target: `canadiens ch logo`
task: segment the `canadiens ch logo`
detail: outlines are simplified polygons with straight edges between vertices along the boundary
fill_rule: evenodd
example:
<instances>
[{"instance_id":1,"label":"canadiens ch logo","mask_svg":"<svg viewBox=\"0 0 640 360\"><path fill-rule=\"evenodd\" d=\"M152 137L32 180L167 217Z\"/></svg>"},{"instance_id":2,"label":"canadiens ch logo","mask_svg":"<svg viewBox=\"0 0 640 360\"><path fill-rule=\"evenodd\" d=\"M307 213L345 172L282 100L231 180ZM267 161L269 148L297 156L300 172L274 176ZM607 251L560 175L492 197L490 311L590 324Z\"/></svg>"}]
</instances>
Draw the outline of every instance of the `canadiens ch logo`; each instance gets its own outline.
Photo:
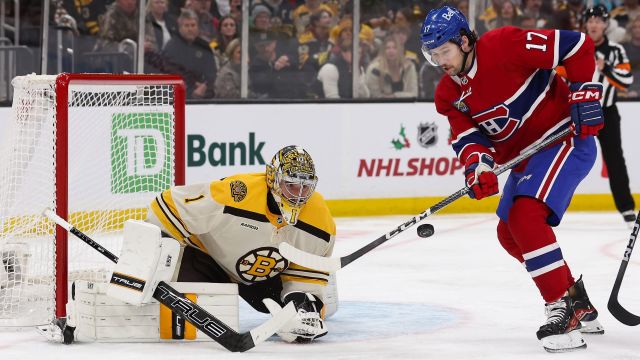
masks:
<instances>
[{"instance_id":1,"label":"canadiens ch logo","mask_svg":"<svg viewBox=\"0 0 640 360\"><path fill-rule=\"evenodd\" d=\"M489 139L495 142L501 142L507 140L519 127L522 121L509 116L510 109L503 104L501 104L491 109L475 115L473 115L473 119L477 122Z\"/></svg>"},{"instance_id":2,"label":"canadiens ch logo","mask_svg":"<svg viewBox=\"0 0 640 360\"><path fill-rule=\"evenodd\" d=\"M434 121L431 123L420 123L418 127L418 134L417 138L418 142L422 147L427 148L431 147L437 143L437 130L438 128Z\"/></svg>"},{"instance_id":3,"label":"canadiens ch logo","mask_svg":"<svg viewBox=\"0 0 640 360\"><path fill-rule=\"evenodd\" d=\"M288 268L290 262L280 255L276 248L270 247L262 247L250 251L239 259L236 265L237 274L246 282L253 283L267 280L278 275L286 269Z\"/></svg>"},{"instance_id":4,"label":"canadiens ch logo","mask_svg":"<svg viewBox=\"0 0 640 360\"><path fill-rule=\"evenodd\" d=\"M241 181L237 180L230 182L230 186L231 196L232 196L234 201L236 202L240 202L241 201L246 197L247 193L247 187L245 183Z\"/></svg>"}]
</instances>

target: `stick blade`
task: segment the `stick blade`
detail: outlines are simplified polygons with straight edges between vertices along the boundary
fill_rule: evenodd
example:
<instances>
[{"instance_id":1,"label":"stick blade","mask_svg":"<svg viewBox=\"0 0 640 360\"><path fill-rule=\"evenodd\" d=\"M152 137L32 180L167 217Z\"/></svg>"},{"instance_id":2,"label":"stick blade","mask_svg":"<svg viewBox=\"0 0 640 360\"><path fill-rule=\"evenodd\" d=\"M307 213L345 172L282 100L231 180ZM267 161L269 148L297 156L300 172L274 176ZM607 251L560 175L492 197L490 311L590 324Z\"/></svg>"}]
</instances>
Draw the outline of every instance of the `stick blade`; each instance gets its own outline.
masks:
<instances>
[{"instance_id":1,"label":"stick blade","mask_svg":"<svg viewBox=\"0 0 640 360\"><path fill-rule=\"evenodd\" d=\"M635 315L631 313L624 308L622 306L617 300L617 298L611 297L608 303L608 309L613 316L619 321L624 324L628 326L635 326L640 325L640 316Z\"/></svg>"},{"instance_id":2,"label":"stick blade","mask_svg":"<svg viewBox=\"0 0 640 360\"><path fill-rule=\"evenodd\" d=\"M308 268L326 272L335 272L342 268L341 262L340 258L326 257L320 256L305 252L285 242L279 243L279 253L288 260L294 263Z\"/></svg>"},{"instance_id":3,"label":"stick blade","mask_svg":"<svg viewBox=\"0 0 640 360\"><path fill-rule=\"evenodd\" d=\"M267 321L255 328L250 331L251 337L253 340L254 346L264 341L277 332L280 328L294 317L296 316L297 312L292 302L289 302L284 308Z\"/></svg>"}]
</instances>

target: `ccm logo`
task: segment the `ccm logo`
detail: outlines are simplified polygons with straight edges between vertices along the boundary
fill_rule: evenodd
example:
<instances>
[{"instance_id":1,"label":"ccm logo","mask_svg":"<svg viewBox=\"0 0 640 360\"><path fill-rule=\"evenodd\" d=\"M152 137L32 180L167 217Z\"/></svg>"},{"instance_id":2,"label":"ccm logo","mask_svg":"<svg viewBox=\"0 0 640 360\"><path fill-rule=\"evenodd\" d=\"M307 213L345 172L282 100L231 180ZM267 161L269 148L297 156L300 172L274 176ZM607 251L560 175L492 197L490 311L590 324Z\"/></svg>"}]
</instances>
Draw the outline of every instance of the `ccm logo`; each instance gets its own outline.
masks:
<instances>
[{"instance_id":1,"label":"ccm logo","mask_svg":"<svg viewBox=\"0 0 640 360\"><path fill-rule=\"evenodd\" d=\"M598 101L601 94L599 90L593 89L584 89L586 90L581 90L569 93L569 101L570 103L590 101Z\"/></svg>"}]
</instances>

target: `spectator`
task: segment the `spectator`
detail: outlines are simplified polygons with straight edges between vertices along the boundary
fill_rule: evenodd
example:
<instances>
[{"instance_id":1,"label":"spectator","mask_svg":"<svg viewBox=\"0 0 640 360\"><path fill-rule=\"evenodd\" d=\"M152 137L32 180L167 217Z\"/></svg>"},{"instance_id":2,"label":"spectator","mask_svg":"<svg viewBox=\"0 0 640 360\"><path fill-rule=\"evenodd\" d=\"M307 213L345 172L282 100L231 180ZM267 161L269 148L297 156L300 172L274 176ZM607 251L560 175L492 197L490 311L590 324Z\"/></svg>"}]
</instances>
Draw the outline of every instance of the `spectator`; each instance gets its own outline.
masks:
<instances>
[{"instance_id":1,"label":"spectator","mask_svg":"<svg viewBox=\"0 0 640 360\"><path fill-rule=\"evenodd\" d=\"M221 18L218 24L217 37L215 41L211 43L212 47L217 55L225 60L230 59L226 55L226 48L232 41L238 37L238 28L235 19L229 15L228 15Z\"/></svg>"},{"instance_id":2,"label":"spectator","mask_svg":"<svg viewBox=\"0 0 640 360\"><path fill-rule=\"evenodd\" d=\"M409 51L414 54L418 54L421 50L421 44L419 40L420 29L422 22L416 19L411 9L407 7L403 7L396 12L394 18L394 25L400 26L408 29L407 38L403 44L404 49ZM419 62L417 56L415 61Z\"/></svg>"},{"instance_id":3,"label":"spectator","mask_svg":"<svg viewBox=\"0 0 640 360\"><path fill-rule=\"evenodd\" d=\"M67 0L63 0L63 5L65 9L76 21L78 30L81 35L97 35L99 32L99 16L104 14L107 10L107 5L113 1L111 0L97 0L87 1Z\"/></svg>"},{"instance_id":4,"label":"spectator","mask_svg":"<svg viewBox=\"0 0 640 360\"><path fill-rule=\"evenodd\" d=\"M404 58L403 54L403 50L393 37L387 37L383 43L378 56L369 66L366 73L366 83L372 98L384 98L417 97L418 93L417 74L415 67L412 62Z\"/></svg>"},{"instance_id":5,"label":"spectator","mask_svg":"<svg viewBox=\"0 0 640 360\"><path fill-rule=\"evenodd\" d=\"M361 52L361 62L365 69L366 69L368 65L376 56L379 45L376 40L373 29L369 26L365 24L361 24L359 36Z\"/></svg>"},{"instance_id":6,"label":"spectator","mask_svg":"<svg viewBox=\"0 0 640 360\"><path fill-rule=\"evenodd\" d=\"M100 23L99 38L95 46L95 51L110 52L117 52L119 43L125 39L129 39L136 41L138 37L138 7L137 0L115 0L115 2L108 7L107 11L101 19Z\"/></svg>"},{"instance_id":7,"label":"spectator","mask_svg":"<svg viewBox=\"0 0 640 360\"><path fill-rule=\"evenodd\" d=\"M617 21L620 27L628 29L632 22L636 17L640 15L640 11L639 0L624 0L623 5L615 8L611 11L610 16Z\"/></svg>"},{"instance_id":8,"label":"spectator","mask_svg":"<svg viewBox=\"0 0 640 360\"><path fill-rule=\"evenodd\" d=\"M432 65L428 62L424 62L421 68L419 73L420 83L420 92L419 97L422 99L432 101L434 100L435 92L437 85L442 77L445 73L441 67L437 67Z\"/></svg>"},{"instance_id":9,"label":"spectator","mask_svg":"<svg viewBox=\"0 0 640 360\"><path fill-rule=\"evenodd\" d=\"M491 30L505 26L519 26L519 11L515 5L511 0L504 0L501 5L498 12L497 16L493 19L487 24L488 28L487 30Z\"/></svg>"},{"instance_id":10,"label":"spectator","mask_svg":"<svg viewBox=\"0 0 640 360\"><path fill-rule=\"evenodd\" d=\"M353 98L352 53L352 40L353 34L351 21L344 21L332 29L333 42L335 45L332 49L329 59L320 69L318 75L318 79L322 85L322 93L324 98L334 99L339 98L344 98L348 99ZM360 82L356 88L356 98L365 98L369 97L369 92L364 82L364 72L360 66L361 72Z\"/></svg>"},{"instance_id":11,"label":"spectator","mask_svg":"<svg viewBox=\"0 0 640 360\"><path fill-rule=\"evenodd\" d=\"M309 25L311 21L311 16L320 12L321 11L327 11L331 18L335 15L330 7L322 3L322 0L305 0L303 4L299 6L293 11L292 16L293 21L296 31L297 35L303 34Z\"/></svg>"},{"instance_id":12,"label":"spectator","mask_svg":"<svg viewBox=\"0 0 640 360\"><path fill-rule=\"evenodd\" d=\"M534 17L536 20L536 28L542 29L546 27L547 23L551 18L551 14L546 13L542 11L543 0L523 0L523 13L530 16Z\"/></svg>"},{"instance_id":13,"label":"spectator","mask_svg":"<svg viewBox=\"0 0 640 360\"><path fill-rule=\"evenodd\" d=\"M482 34L488 31L490 25L488 24L496 18L501 5L504 0L491 0L491 5L484 10L483 12L478 18L476 22L476 29L479 34Z\"/></svg>"},{"instance_id":14,"label":"spectator","mask_svg":"<svg viewBox=\"0 0 640 360\"><path fill-rule=\"evenodd\" d=\"M242 0L229 0L230 13L229 14L236 20L236 24L237 24L239 29L242 21Z\"/></svg>"},{"instance_id":15,"label":"spectator","mask_svg":"<svg viewBox=\"0 0 640 360\"><path fill-rule=\"evenodd\" d=\"M317 75L321 65L325 63L328 58L328 52L330 48L329 38L332 20L332 14L326 10L321 10L311 15L308 30L298 36L297 47L299 69L298 80L303 88L301 95L307 98L315 98L319 97L317 85Z\"/></svg>"},{"instance_id":16,"label":"spectator","mask_svg":"<svg viewBox=\"0 0 640 360\"><path fill-rule=\"evenodd\" d=\"M292 17L293 7L290 1L282 0L258 0L253 4L258 6L258 4L266 6L270 11L273 17L279 19L280 24L288 25L292 25L293 21ZM273 25L278 25L277 23Z\"/></svg>"},{"instance_id":17,"label":"spectator","mask_svg":"<svg viewBox=\"0 0 640 360\"><path fill-rule=\"evenodd\" d=\"M636 79L640 79L640 16L637 16L630 24L630 38L628 42L624 44L624 47L628 57L633 77ZM628 92L627 97L634 98L640 97L640 81L634 81L630 87Z\"/></svg>"},{"instance_id":18,"label":"spectator","mask_svg":"<svg viewBox=\"0 0 640 360\"><path fill-rule=\"evenodd\" d=\"M231 41L227 46L225 50L225 55L228 60L222 67L218 73L215 83L215 93L217 98L230 99L239 99L241 95L241 79L240 75L241 61L241 45L240 40L237 38Z\"/></svg>"},{"instance_id":19,"label":"spectator","mask_svg":"<svg viewBox=\"0 0 640 360\"><path fill-rule=\"evenodd\" d=\"M568 30L581 31L582 16L585 9L585 6L583 0L566 0L565 2L561 2L552 16L549 24L549 28Z\"/></svg>"},{"instance_id":20,"label":"spectator","mask_svg":"<svg viewBox=\"0 0 640 360\"><path fill-rule=\"evenodd\" d=\"M519 17L519 24L518 26L524 29L536 29L536 19L532 16L523 14L523 15Z\"/></svg>"},{"instance_id":21,"label":"spectator","mask_svg":"<svg viewBox=\"0 0 640 360\"><path fill-rule=\"evenodd\" d=\"M410 37L411 31L406 25L401 25L393 24L390 29L390 37L392 35L401 48L405 49L404 52L404 57L412 62L416 68L416 72L419 67L420 62L418 54L406 48L407 41Z\"/></svg>"},{"instance_id":22,"label":"spectator","mask_svg":"<svg viewBox=\"0 0 640 360\"><path fill-rule=\"evenodd\" d=\"M252 30L257 31L265 32L270 30L271 26L271 12L267 6L261 5L255 5L251 11L250 22L250 26Z\"/></svg>"},{"instance_id":23,"label":"spectator","mask_svg":"<svg viewBox=\"0 0 640 360\"><path fill-rule=\"evenodd\" d=\"M209 45L199 35L199 17L194 11L187 9L183 9L178 19L178 34L172 37L165 47L164 52L165 64L164 68L165 72L180 74L184 78L186 86L187 97L200 99L205 98L212 98L214 95L214 85L217 71L217 67L213 53Z\"/></svg>"},{"instance_id":24,"label":"spectator","mask_svg":"<svg viewBox=\"0 0 640 360\"><path fill-rule=\"evenodd\" d=\"M193 11L197 14L198 18L199 37L206 41L208 44L215 40L216 36L216 30L215 26L217 21L213 16L210 11L212 4L212 0L186 0L185 7Z\"/></svg>"},{"instance_id":25,"label":"spectator","mask_svg":"<svg viewBox=\"0 0 640 360\"><path fill-rule=\"evenodd\" d=\"M598 73L597 81L603 83L603 96L601 100L604 116L605 127L599 132L597 137L600 144L604 161L607 167L610 186L616 207L630 228L635 220L635 204L629 188L629 179L621 144L621 121L616 104L616 92L620 90L625 91L633 82L629 60L622 46L608 39L605 35L609 15L604 5L597 5L587 11L583 18L586 22L585 28L588 35L593 41L596 47L596 62Z\"/></svg>"},{"instance_id":26,"label":"spectator","mask_svg":"<svg viewBox=\"0 0 640 360\"><path fill-rule=\"evenodd\" d=\"M288 54L279 53L278 51L276 34L269 32L258 32L253 34L252 43L255 50L251 59L249 69L249 78L253 95L258 98L280 98L291 99L299 97L300 93L297 91L295 78L296 72L296 64Z\"/></svg>"},{"instance_id":27,"label":"spectator","mask_svg":"<svg viewBox=\"0 0 640 360\"><path fill-rule=\"evenodd\" d=\"M145 36L147 41L151 42L152 51L161 51L171 38L174 33L175 35L178 31L177 19L172 14L168 13L168 0L149 0L146 9L146 21Z\"/></svg>"}]
</instances>

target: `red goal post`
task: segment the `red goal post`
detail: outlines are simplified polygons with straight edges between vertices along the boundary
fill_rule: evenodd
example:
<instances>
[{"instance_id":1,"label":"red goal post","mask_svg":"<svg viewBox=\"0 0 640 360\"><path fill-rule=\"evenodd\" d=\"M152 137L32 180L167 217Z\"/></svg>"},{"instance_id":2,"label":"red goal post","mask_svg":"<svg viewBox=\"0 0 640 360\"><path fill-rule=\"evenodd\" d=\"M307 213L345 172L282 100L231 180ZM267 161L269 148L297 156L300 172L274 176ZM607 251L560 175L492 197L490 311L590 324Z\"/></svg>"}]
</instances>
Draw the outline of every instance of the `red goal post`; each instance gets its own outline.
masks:
<instances>
[{"instance_id":1,"label":"red goal post","mask_svg":"<svg viewBox=\"0 0 640 360\"><path fill-rule=\"evenodd\" d=\"M0 148L0 327L45 325L55 319L65 317L69 282L76 279L104 281L111 265L92 249L78 241L68 241L68 232L39 216L44 207L50 207L59 215L112 251L119 253L120 239L119 232L125 219L146 217L146 207L156 194L170 186L185 183L185 89L183 80L179 76L161 75L62 74L56 76L32 75L18 77L13 80L14 98L9 124L1 129Z\"/></svg>"}]
</instances>

